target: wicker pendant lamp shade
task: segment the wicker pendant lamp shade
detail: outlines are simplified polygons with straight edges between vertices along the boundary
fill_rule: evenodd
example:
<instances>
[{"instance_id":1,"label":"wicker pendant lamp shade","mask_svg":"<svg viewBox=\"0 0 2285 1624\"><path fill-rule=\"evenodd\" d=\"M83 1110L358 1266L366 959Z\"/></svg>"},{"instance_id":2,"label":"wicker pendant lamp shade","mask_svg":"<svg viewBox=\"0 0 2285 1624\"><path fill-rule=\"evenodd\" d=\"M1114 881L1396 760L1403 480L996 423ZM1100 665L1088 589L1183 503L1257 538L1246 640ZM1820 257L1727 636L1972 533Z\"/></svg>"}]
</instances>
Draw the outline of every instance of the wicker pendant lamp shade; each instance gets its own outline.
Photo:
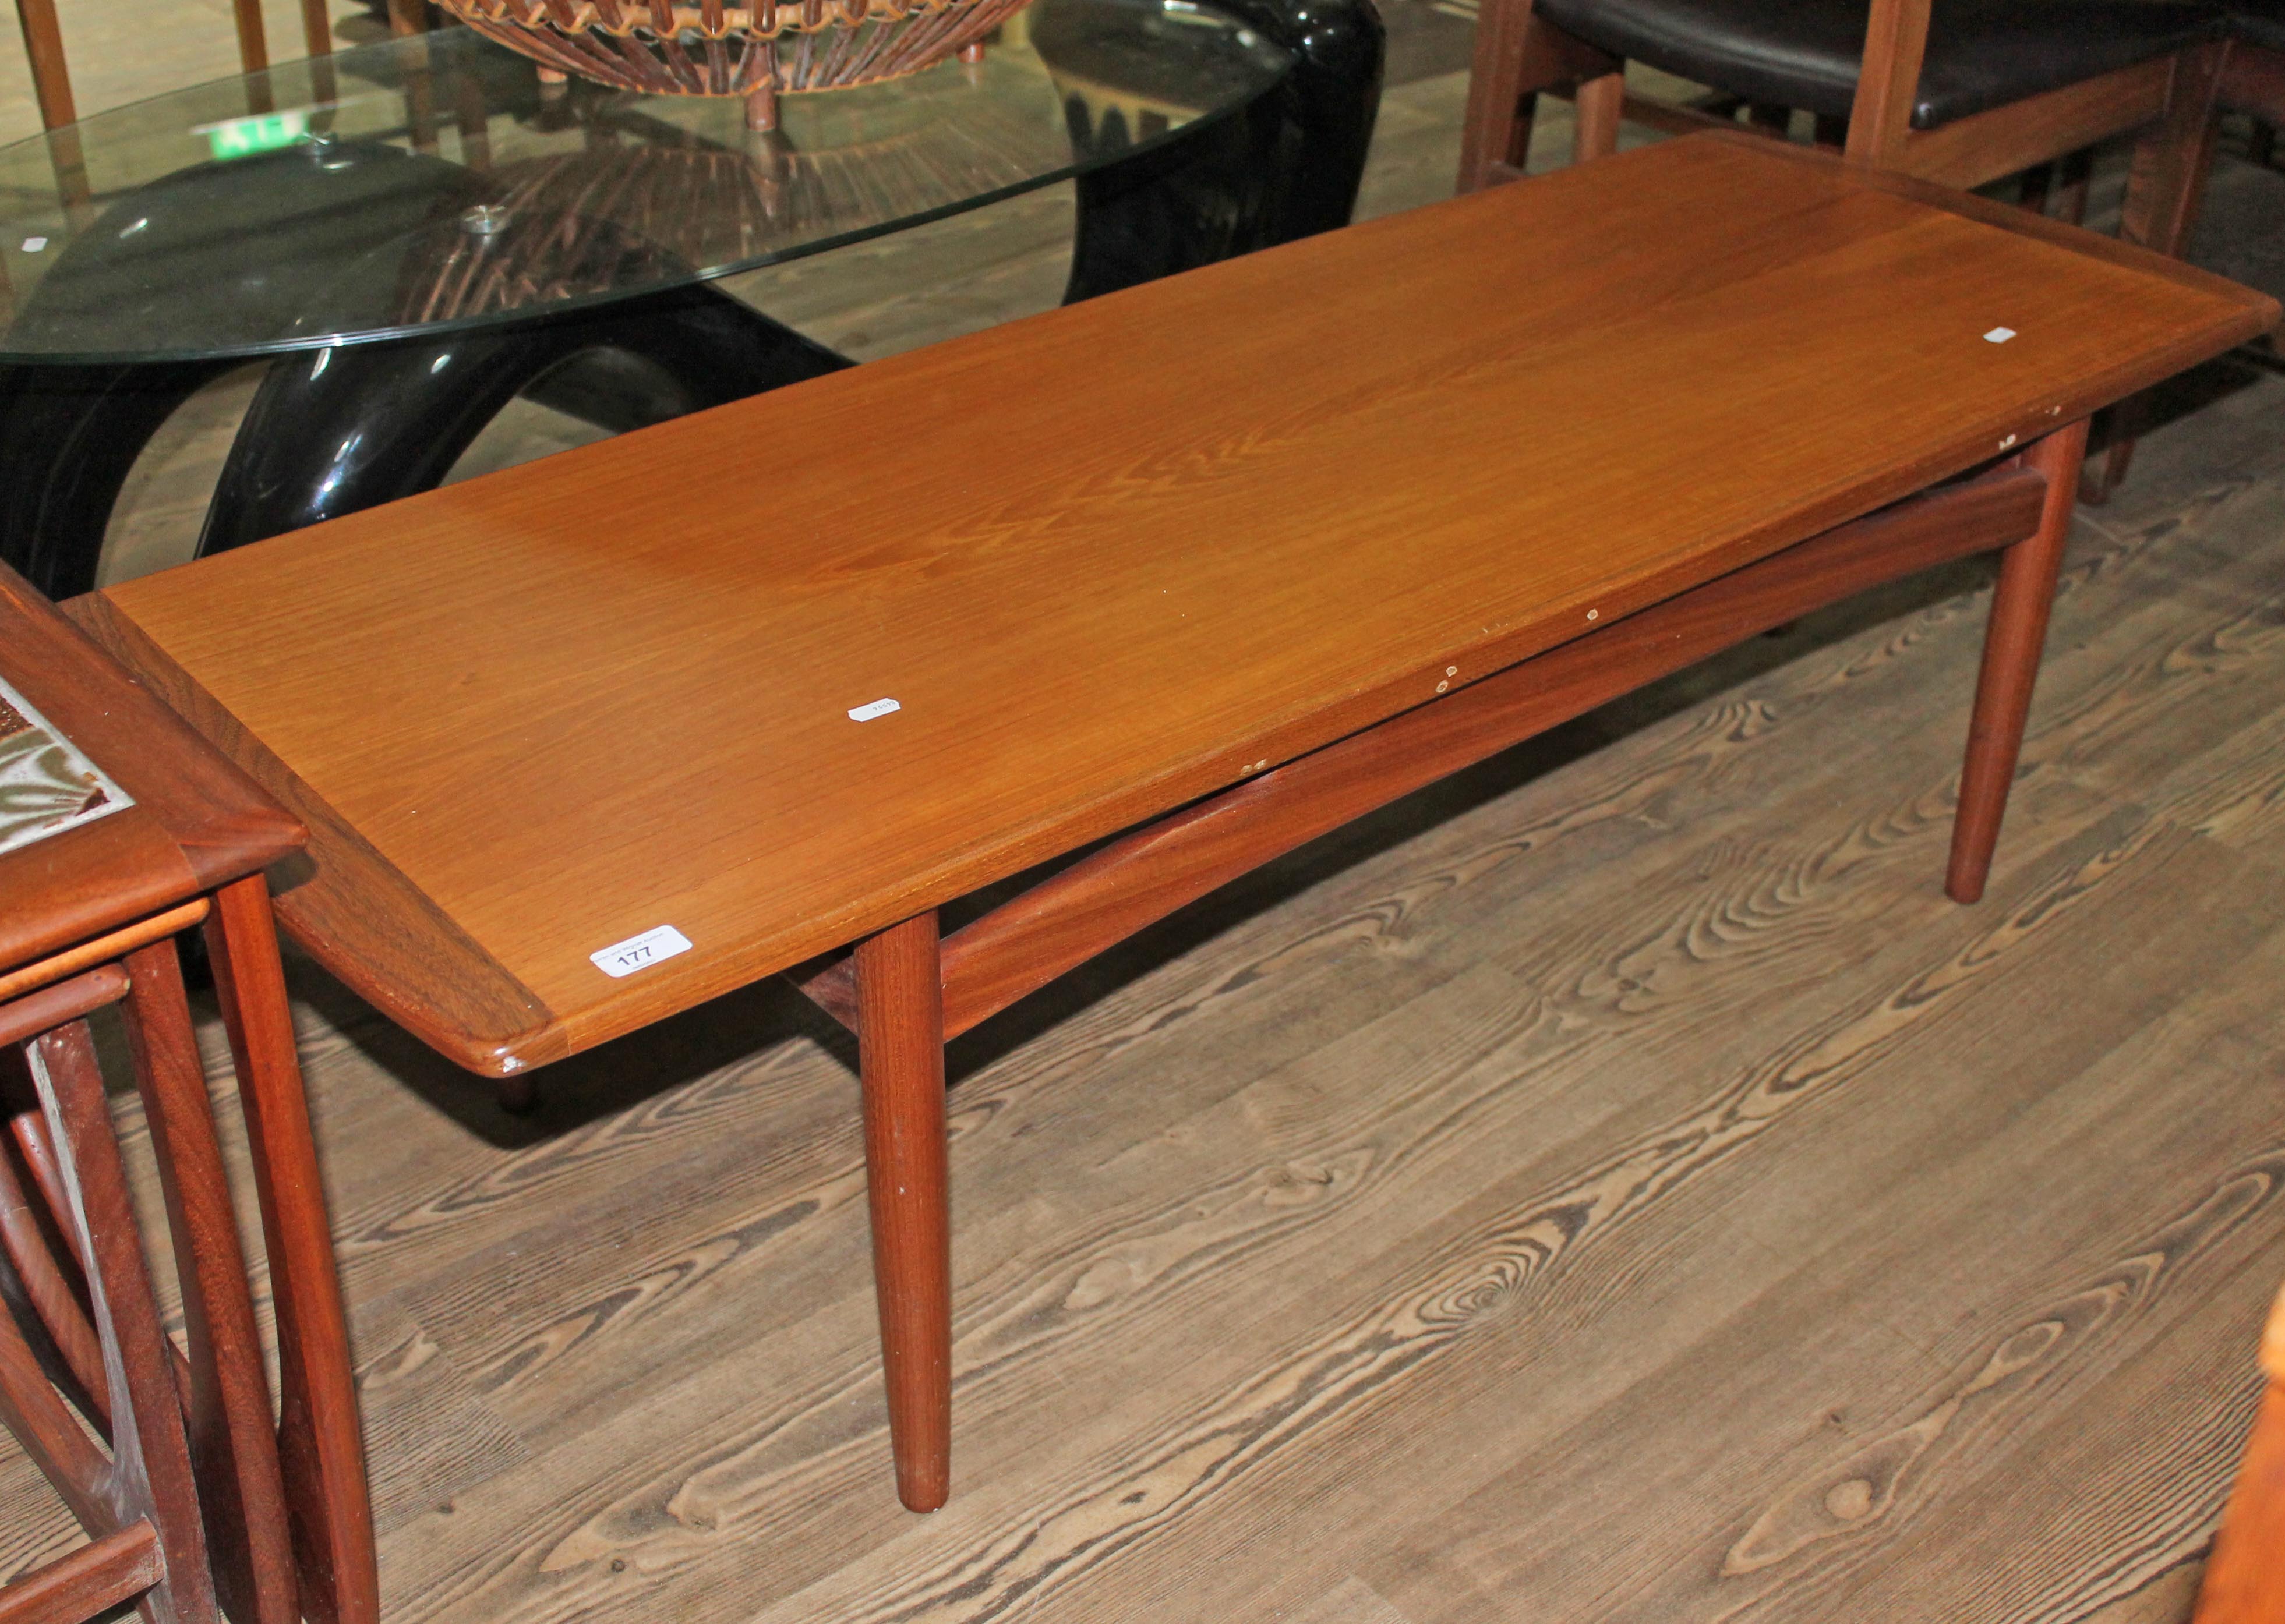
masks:
<instances>
[{"instance_id":1,"label":"wicker pendant lamp shade","mask_svg":"<svg viewBox=\"0 0 2285 1624\"><path fill-rule=\"evenodd\" d=\"M477 31L552 70L643 93L744 97L750 129L774 129L777 93L852 87L915 73L972 45L1029 0L763 0L744 6L708 0L694 4L668 0L439 0L444 9Z\"/></svg>"}]
</instances>

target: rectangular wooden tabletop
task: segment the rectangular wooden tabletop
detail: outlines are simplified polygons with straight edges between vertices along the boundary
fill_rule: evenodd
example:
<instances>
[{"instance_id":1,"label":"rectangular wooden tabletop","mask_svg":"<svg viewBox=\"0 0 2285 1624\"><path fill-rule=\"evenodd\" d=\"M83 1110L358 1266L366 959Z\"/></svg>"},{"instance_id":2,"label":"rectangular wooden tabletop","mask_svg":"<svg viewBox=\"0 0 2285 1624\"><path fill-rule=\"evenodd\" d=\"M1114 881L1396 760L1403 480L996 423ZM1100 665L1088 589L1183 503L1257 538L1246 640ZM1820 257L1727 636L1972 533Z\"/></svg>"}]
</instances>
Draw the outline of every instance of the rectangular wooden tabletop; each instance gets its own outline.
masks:
<instances>
[{"instance_id":1,"label":"rectangular wooden tabletop","mask_svg":"<svg viewBox=\"0 0 2285 1624\"><path fill-rule=\"evenodd\" d=\"M538 1063L655 1020L1337 738L1984 460L2263 330L2276 307L2247 289L2010 210L1854 173L1772 142L1708 137L1671 143L1311 239L828 377L107 589L80 616L313 825L310 866L280 896L280 917L337 972L448 1054L488 1072ZM646 938L631 973L608 974L594 954Z\"/></svg>"}]
</instances>

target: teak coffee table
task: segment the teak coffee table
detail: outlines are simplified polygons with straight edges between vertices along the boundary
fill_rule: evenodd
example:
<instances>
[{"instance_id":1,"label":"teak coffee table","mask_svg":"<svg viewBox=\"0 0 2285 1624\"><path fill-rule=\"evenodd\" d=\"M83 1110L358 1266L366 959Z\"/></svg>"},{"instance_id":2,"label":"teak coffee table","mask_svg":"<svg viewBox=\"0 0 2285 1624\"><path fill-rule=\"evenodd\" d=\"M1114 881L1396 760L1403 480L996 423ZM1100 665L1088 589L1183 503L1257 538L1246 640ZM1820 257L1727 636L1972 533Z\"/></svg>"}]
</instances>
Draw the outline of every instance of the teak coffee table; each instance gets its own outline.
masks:
<instances>
[{"instance_id":1,"label":"teak coffee table","mask_svg":"<svg viewBox=\"0 0 2285 1624\"><path fill-rule=\"evenodd\" d=\"M511 1078L782 969L858 1034L891 1434L905 1503L931 1509L947 1494L950 1339L943 1042L1156 918L1321 832L1663 674L1858 589L1966 553L2006 548L1961 790L1949 888L1979 895L2013 773L2090 412L2266 329L2273 302L2187 268L2038 218L1748 137L1697 137L1396 216L1031 318L222 555L79 600L81 621L310 825L307 859L274 876L284 925L342 980L475 1071ZM940 942L938 906L1112 835L1119 837Z\"/></svg>"}]
</instances>

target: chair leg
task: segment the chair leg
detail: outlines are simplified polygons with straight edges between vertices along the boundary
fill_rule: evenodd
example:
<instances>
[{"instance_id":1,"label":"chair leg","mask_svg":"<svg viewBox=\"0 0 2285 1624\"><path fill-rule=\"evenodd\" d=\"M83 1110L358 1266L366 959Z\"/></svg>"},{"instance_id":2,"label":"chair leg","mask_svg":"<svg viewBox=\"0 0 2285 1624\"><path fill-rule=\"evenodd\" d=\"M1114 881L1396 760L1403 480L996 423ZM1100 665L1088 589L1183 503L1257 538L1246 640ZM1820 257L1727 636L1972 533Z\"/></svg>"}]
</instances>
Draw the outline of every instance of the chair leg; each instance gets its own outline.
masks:
<instances>
[{"instance_id":1,"label":"chair leg","mask_svg":"<svg viewBox=\"0 0 2285 1624\"><path fill-rule=\"evenodd\" d=\"M269 66L263 16L258 0L232 0L232 10L242 67L247 75L261 73Z\"/></svg>"},{"instance_id":2,"label":"chair leg","mask_svg":"<svg viewBox=\"0 0 2285 1624\"><path fill-rule=\"evenodd\" d=\"M2165 115L2138 140L2132 157L2120 229L2120 238L2176 258L2185 250L2197 218L2211 161L2217 127L2216 93L2226 47L2218 45L2183 53L2176 61ZM2105 502L2124 481L2147 410L2143 396L2124 400L2113 410L2107 449L2099 467L2091 467L2084 492L2092 504Z\"/></svg>"},{"instance_id":3,"label":"chair leg","mask_svg":"<svg viewBox=\"0 0 2285 1624\"><path fill-rule=\"evenodd\" d=\"M899 1498L909 1510L926 1512L941 1507L949 1494L951 1292L941 972L936 914L931 910L869 938L854 950L858 1027L875 1269L891 1439Z\"/></svg>"},{"instance_id":4,"label":"chair leg","mask_svg":"<svg viewBox=\"0 0 2285 1624\"><path fill-rule=\"evenodd\" d=\"M280 1458L292 1513L304 1612L319 1624L379 1624L377 1567L365 1455L338 1277L265 883L258 874L221 890L205 930L231 1044L252 1149L271 1281L280 1365Z\"/></svg>"},{"instance_id":5,"label":"chair leg","mask_svg":"<svg viewBox=\"0 0 2285 1624\"><path fill-rule=\"evenodd\" d=\"M1457 190L1462 192L1477 191L1491 182L1493 166L1504 162L1520 168L1528 147L1530 117L1523 111L1524 97L1538 88L1525 86L1526 39L1533 25L1533 0L1484 0L1479 18L1464 125Z\"/></svg>"},{"instance_id":6,"label":"chair leg","mask_svg":"<svg viewBox=\"0 0 2285 1624\"><path fill-rule=\"evenodd\" d=\"M1582 82L1574 95L1575 122L1574 162L1582 162L1615 153L1624 96L1624 72L1615 72Z\"/></svg>"},{"instance_id":7,"label":"chair leg","mask_svg":"<svg viewBox=\"0 0 2285 1624\"><path fill-rule=\"evenodd\" d=\"M76 114L54 0L18 0L19 19L43 127L51 130L75 122Z\"/></svg>"},{"instance_id":8,"label":"chair leg","mask_svg":"<svg viewBox=\"0 0 2285 1624\"><path fill-rule=\"evenodd\" d=\"M1946 891L1956 902L1973 903L1983 893L2017 763L2085 452L2087 426L2084 420L2048 434L2024 453L2024 463L2045 475L2048 486L2037 531L2006 550L1989 619L1951 843Z\"/></svg>"}]
</instances>

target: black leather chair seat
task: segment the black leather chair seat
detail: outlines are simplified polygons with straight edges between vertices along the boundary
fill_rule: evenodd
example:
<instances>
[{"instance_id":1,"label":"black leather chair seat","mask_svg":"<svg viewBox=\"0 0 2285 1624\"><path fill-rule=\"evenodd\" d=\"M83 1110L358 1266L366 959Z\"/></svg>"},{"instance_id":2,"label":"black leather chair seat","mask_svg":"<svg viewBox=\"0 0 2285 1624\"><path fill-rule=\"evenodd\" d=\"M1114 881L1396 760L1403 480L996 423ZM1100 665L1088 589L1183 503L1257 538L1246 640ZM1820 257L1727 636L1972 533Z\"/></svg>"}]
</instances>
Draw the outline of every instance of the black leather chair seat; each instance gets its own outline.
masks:
<instances>
[{"instance_id":1,"label":"black leather chair seat","mask_svg":"<svg viewBox=\"0 0 2285 1624\"><path fill-rule=\"evenodd\" d=\"M2239 0L2228 7L2229 32L2236 37L2272 51L2285 51L2285 0Z\"/></svg>"},{"instance_id":2,"label":"black leather chair seat","mask_svg":"<svg viewBox=\"0 0 2285 1624\"><path fill-rule=\"evenodd\" d=\"M1535 10L1555 26L1602 49L1755 101L1843 117L1850 112L1867 23L1868 0L1537 0ZM2221 8L2188 0L1934 0L1928 44L1912 124L1922 130L2141 62L2220 34L2225 21ZM2271 3L2241 8L2265 16L2285 39L2285 4Z\"/></svg>"}]
</instances>

